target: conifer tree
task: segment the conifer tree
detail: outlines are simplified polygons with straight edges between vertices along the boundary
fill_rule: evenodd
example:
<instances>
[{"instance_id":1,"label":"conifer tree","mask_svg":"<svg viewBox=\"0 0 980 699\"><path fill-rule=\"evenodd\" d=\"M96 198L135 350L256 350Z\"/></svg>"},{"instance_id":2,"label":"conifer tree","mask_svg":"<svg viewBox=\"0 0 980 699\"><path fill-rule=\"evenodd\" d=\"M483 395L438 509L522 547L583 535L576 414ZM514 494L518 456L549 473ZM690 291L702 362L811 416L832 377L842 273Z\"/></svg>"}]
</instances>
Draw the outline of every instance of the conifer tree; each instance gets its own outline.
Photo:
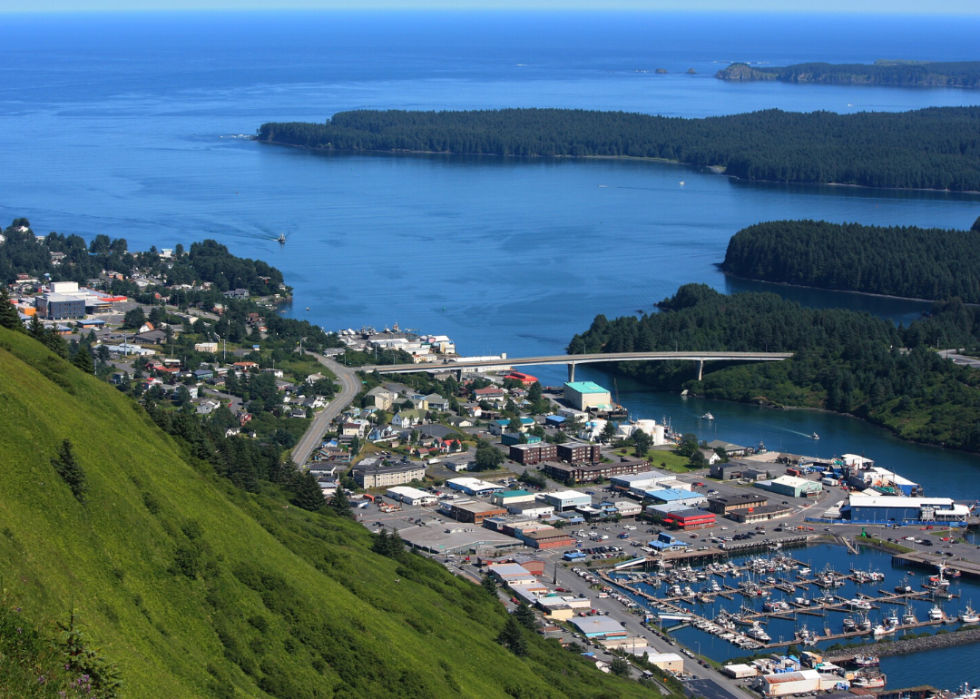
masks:
<instances>
[{"instance_id":1,"label":"conifer tree","mask_svg":"<svg viewBox=\"0 0 980 699\"><path fill-rule=\"evenodd\" d=\"M494 578L488 574L484 575L481 581L481 586L492 596L496 597L498 593L498 587L496 582Z\"/></svg>"},{"instance_id":2,"label":"conifer tree","mask_svg":"<svg viewBox=\"0 0 980 699\"><path fill-rule=\"evenodd\" d=\"M292 479L291 488L294 494L292 501L294 505L312 512L316 512L323 508L325 504L323 494L313 475L307 472L301 474L297 473L295 477Z\"/></svg>"},{"instance_id":3,"label":"conifer tree","mask_svg":"<svg viewBox=\"0 0 980 699\"><path fill-rule=\"evenodd\" d=\"M37 313L36 313L31 316L28 329L29 334L35 339L43 342L45 329Z\"/></svg>"},{"instance_id":4,"label":"conifer tree","mask_svg":"<svg viewBox=\"0 0 980 699\"><path fill-rule=\"evenodd\" d=\"M330 503L330 506L334 513L341 517L354 520L353 510L347 497L346 493L342 484L338 484L337 489Z\"/></svg>"},{"instance_id":5,"label":"conifer tree","mask_svg":"<svg viewBox=\"0 0 980 699\"><path fill-rule=\"evenodd\" d=\"M528 655L528 643L521 626L513 615L509 615L505 626L497 640L518 657L522 657Z\"/></svg>"},{"instance_id":6,"label":"conifer tree","mask_svg":"<svg viewBox=\"0 0 980 699\"><path fill-rule=\"evenodd\" d=\"M0 327L4 327L13 330L23 332L23 325L20 320L16 308L12 305L6 285L0 282Z\"/></svg>"},{"instance_id":7,"label":"conifer tree","mask_svg":"<svg viewBox=\"0 0 980 699\"><path fill-rule=\"evenodd\" d=\"M79 369L88 374L94 374L94 366L92 358L86 347L82 347L76 354L72 362Z\"/></svg>"},{"instance_id":8,"label":"conifer tree","mask_svg":"<svg viewBox=\"0 0 980 699\"><path fill-rule=\"evenodd\" d=\"M531 608L526 602L522 601L513 613L515 619L525 628L531 631L536 630L536 617L533 610Z\"/></svg>"},{"instance_id":9,"label":"conifer tree","mask_svg":"<svg viewBox=\"0 0 980 699\"><path fill-rule=\"evenodd\" d=\"M73 448L70 440L65 439L59 448L58 453L51 461L55 469L64 482L68 485L76 499L80 502L84 502L86 498L87 485L85 473L73 453Z\"/></svg>"}]
</instances>

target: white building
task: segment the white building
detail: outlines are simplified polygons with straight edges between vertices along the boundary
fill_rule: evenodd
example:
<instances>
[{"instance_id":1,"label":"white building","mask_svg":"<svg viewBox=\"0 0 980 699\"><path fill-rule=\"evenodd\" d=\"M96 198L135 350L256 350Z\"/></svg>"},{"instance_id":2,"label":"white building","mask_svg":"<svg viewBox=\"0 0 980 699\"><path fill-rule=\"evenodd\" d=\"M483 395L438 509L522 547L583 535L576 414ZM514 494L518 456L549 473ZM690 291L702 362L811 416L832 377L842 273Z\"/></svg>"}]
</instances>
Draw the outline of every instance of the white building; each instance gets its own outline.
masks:
<instances>
[{"instance_id":1,"label":"white building","mask_svg":"<svg viewBox=\"0 0 980 699\"><path fill-rule=\"evenodd\" d=\"M387 489L386 494L393 499L412 506L422 506L431 504L437 501L437 498L433 495L424 491L408 486L396 486Z\"/></svg>"}]
</instances>

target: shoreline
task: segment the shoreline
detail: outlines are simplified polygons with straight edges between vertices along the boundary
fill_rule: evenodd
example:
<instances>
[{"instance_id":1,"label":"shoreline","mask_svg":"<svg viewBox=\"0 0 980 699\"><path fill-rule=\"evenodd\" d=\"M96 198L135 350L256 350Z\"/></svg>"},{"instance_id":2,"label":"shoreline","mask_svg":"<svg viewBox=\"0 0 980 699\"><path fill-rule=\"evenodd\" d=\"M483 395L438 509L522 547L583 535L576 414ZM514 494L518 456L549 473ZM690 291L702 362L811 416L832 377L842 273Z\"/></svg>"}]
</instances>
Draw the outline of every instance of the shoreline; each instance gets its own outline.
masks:
<instances>
[{"instance_id":1,"label":"shoreline","mask_svg":"<svg viewBox=\"0 0 980 699\"><path fill-rule=\"evenodd\" d=\"M744 276L725 270L722 263L713 263L724 275L744 280L787 287L837 293L851 294L863 296L896 300L918 302L932 304L942 301L942 299L931 299L912 297L908 297L845 289L833 289L808 285L788 283ZM968 306L980 306L980 303L963 303Z\"/></svg>"},{"instance_id":2,"label":"shoreline","mask_svg":"<svg viewBox=\"0 0 980 699\"><path fill-rule=\"evenodd\" d=\"M536 159L601 159L646 161L673 164L706 170L713 174L724 175L739 182L777 185L846 187L877 191L928 192L946 194L980 195L980 190L957 190L922 188L878 187L856 184L829 182L793 182L749 179L745 179L727 173L727 166L714 165L700 166L682 161L644 156L612 155L522 155L487 153L470 153L427 151L400 149L377 150L373 149L358 149L322 148L285 143L273 140L261 140L257 137L251 137L253 141L263 144L288 147L314 152L359 153L371 153L393 155L435 155L453 157L478 157Z\"/></svg>"}]
</instances>

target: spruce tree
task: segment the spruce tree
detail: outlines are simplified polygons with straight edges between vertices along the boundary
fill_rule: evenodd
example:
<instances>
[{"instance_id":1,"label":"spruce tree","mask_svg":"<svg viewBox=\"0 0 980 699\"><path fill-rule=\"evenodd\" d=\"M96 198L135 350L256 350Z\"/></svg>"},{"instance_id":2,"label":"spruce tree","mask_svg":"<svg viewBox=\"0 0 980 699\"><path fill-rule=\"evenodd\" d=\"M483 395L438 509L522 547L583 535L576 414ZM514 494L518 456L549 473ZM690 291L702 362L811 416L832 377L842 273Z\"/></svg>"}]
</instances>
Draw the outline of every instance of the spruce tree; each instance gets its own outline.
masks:
<instances>
[{"instance_id":1,"label":"spruce tree","mask_svg":"<svg viewBox=\"0 0 980 699\"><path fill-rule=\"evenodd\" d=\"M24 328L20 320L16 308L12 305L6 285L0 282L0 327L4 327L16 331L23 332Z\"/></svg>"},{"instance_id":2,"label":"spruce tree","mask_svg":"<svg viewBox=\"0 0 980 699\"><path fill-rule=\"evenodd\" d=\"M516 620L525 628L531 631L535 630L537 625L536 621L536 617L533 610L526 602L522 601L513 613Z\"/></svg>"},{"instance_id":3,"label":"spruce tree","mask_svg":"<svg viewBox=\"0 0 980 699\"><path fill-rule=\"evenodd\" d=\"M978 217L974 223L971 228L971 231L976 232L980 232L980 217Z\"/></svg>"},{"instance_id":4,"label":"spruce tree","mask_svg":"<svg viewBox=\"0 0 980 699\"><path fill-rule=\"evenodd\" d=\"M94 374L94 366L92 358L86 347L82 347L76 353L72 363L79 369L88 374Z\"/></svg>"},{"instance_id":5,"label":"spruce tree","mask_svg":"<svg viewBox=\"0 0 980 699\"><path fill-rule=\"evenodd\" d=\"M497 640L518 657L522 657L528 655L528 643L521 626L513 615L509 615L505 626Z\"/></svg>"},{"instance_id":6,"label":"spruce tree","mask_svg":"<svg viewBox=\"0 0 980 699\"><path fill-rule=\"evenodd\" d=\"M56 456L51 459L52 464L59 475L69 487L76 499L80 502L85 502L87 487L85 474L73 453L71 441L65 438Z\"/></svg>"},{"instance_id":7,"label":"spruce tree","mask_svg":"<svg viewBox=\"0 0 980 699\"><path fill-rule=\"evenodd\" d=\"M389 546L389 536L386 528L383 527L375 536L372 546L372 551L381 555L388 556Z\"/></svg>"},{"instance_id":8,"label":"spruce tree","mask_svg":"<svg viewBox=\"0 0 980 699\"><path fill-rule=\"evenodd\" d=\"M492 596L496 597L498 593L498 587L494 578L486 573L481 580L481 586Z\"/></svg>"},{"instance_id":9,"label":"spruce tree","mask_svg":"<svg viewBox=\"0 0 980 699\"><path fill-rule=\"evenodd\" d=\"M341 517L353 520L354 516L353 511L342 484L338 484L337 489L330 503L330 506L334 513Z\"/></svg>"},{"instance_id":10,"label":"spruce tree","mask_svg":"<svg viewBox=\"0 0 980 699\"><path fill-rule=\"evenodd\" d=\"M43 342L44 334L45 329L37 313L36 313L31 316L28 329L29 334L35 339Z\"/></svg>"},{"instance_id":11,"label":"spruce tree","mask_svg":"<svg viewBox=\"0 0 980 699\"><path fill-rule=\"evenodd\" d=\"M325 501L323 494L313 475L308 472L300 474L298 472L291 482L291 488L294 494L292 501L294 505L312 512L318 511L324 507Z\"/></svg>"}]
</instances>

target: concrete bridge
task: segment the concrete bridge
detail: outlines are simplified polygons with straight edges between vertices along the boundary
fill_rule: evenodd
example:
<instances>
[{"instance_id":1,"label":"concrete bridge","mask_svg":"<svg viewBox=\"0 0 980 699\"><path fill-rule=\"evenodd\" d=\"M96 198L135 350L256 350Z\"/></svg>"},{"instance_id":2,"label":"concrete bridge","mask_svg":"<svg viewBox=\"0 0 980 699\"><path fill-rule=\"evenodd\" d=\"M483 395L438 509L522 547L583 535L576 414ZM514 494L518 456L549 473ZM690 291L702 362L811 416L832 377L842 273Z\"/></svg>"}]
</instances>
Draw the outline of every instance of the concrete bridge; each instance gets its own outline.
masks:
<instances>
[{"instance_id":1,"label":"concrete bridge","mask_svg":"<svg viewBox=\"0 0 980 699\"><path fill-rule=\"evenodd\" d=\"M794 353L758 352L709 352L699 351L693 352L675 351L673 352L644 352L604 353L515 358L504 358L492 360L458 361L447 360L442 363L436 363L365 366L362 370L388 374L410 373L436 369L459 371L467 369L490 368L496 367L500 368L551 365L566 365L568 369L568 382L575 381L575 367L580 364L634 361L691 361L698 362L698 380L702 380L704 363L711 361L758 362L781 361L792 357Z\"/></svg>"}]
</instances>

